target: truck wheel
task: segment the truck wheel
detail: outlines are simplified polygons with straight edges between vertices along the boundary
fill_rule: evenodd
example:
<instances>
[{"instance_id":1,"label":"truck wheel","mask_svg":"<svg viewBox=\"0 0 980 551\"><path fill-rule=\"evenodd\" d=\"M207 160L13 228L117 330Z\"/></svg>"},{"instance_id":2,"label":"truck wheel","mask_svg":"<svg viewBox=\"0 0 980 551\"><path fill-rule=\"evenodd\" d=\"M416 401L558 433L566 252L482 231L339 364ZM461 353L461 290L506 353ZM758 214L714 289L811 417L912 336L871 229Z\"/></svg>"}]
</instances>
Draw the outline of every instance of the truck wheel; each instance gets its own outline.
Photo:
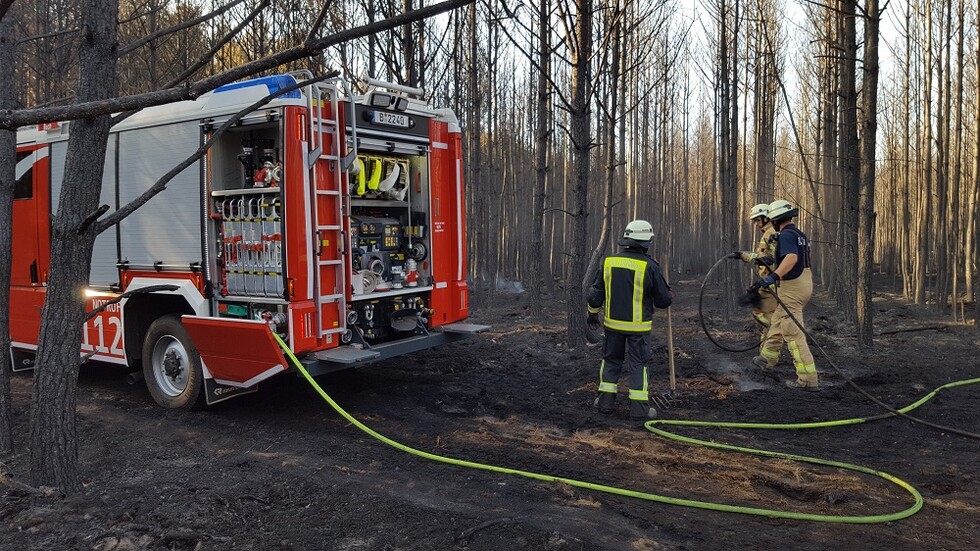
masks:
<instances>
[{"instance_id":1,"label":"truck wheel","mask_svg":"<svg viewBox=\"0 0 980 551\"><path fill-rule=\"evenodd\" d=\"M192 409L203 402L202 397L204 387L200 356L179 319L175 316L167 316L158 319L151 324L144 341L142 359L144 377L149 391L158 404L169 409Z\"/></svg>"}]
</instances>

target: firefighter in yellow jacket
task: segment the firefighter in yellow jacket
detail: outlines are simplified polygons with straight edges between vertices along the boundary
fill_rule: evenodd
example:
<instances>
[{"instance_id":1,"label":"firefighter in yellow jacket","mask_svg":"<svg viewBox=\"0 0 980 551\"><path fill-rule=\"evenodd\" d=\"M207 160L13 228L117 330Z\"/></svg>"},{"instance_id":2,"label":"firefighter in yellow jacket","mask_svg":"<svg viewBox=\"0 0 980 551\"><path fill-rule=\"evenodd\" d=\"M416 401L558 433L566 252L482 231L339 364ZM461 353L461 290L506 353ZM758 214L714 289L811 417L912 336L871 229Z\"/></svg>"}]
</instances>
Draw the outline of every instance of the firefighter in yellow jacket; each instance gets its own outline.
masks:
<instances>
[{"instance_id":1,"label":"firefighter in yellow jacket","mask_svg":"<svg viewBox=\"0 0 980 551\"><path fill-rule=\"evenodd\" d=\"M652 327L652 318L655 308L668 308L672 301L672 294L659 266L647 253L654 234L650 222L635 220L628 224L620 241L621 252L605 257L588 296L589 317L596 318L604 310L605 339L603 349L603 358L600 368L598 394L594 404L601 413L608 414L613 412L619 378L625 367L629 374L629 389L630 417L634 419L650 419L656 417L656 410L650 406L649 400L647 364L651 357L650 335Z\"/></svg>"},{"instance_id":2,"label":"firefighter in yellow jacket","mask_svg":"<svg viewBox=\"0 0 980 551\"><path fill-rule=\"evenodd\" d=\"M805 335L796 322L804 324L803 309L812 296L813 282L810 264L810 245L808 237L792 223L799 211L786 200L777 200L769 205L768 216L778 234L775 269L768 275L756 281L752 287L756 289L774 289L783 305L777 308L771 320L771 327L758 356L753 359L753 363L765 370L773 369L778 360L784 342L792 357L797 379L786 382L787 386L809 390L818 390L819 382L813 356L808 346Z\"/></svg>"},{"instance_id":3,"label":"firefighter in yellow jacket","mask_svg":"<svg viewBox=\"0 0 980 551\"><path fill-rule=\"evenodd\" d=\"M751 208L749 219L762 234L754 251L739 251L729 256L734 259L739 259L746 263L757 264L759 277L764 277L768 275L774 264L776 253L776 243L777 235L768 217L768 203L756 204ZM771 325L772 316L776 309L777 303L770 290L766 289L760 289L758 303L753 305L752 315L760 328L760 347L765 338Z\"/></svg>"}]
</instances>

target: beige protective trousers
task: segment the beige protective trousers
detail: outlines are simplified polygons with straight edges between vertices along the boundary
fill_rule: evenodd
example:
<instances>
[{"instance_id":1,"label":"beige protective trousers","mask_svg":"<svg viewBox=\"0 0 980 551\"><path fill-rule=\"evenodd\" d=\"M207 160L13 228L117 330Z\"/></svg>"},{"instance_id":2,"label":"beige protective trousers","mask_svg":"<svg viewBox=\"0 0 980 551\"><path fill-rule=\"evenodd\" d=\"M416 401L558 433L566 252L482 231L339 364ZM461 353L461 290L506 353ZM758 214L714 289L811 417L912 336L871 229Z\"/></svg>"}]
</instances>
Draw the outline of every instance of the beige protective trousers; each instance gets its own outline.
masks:
<instances>
[{"instance_id":1,"label":"beige protective trousers","mask_svg":"<svg viewBox=\"0 0 980 551\"><path fill-rule=\"evenodd\" d=\"M773 314L778 306L776 301L771 292L763 288L759 293L761 299L758 308L753 308L752 312L754 319L758 322L760 329L760 345L764 342L772 323Z\"/></svg>"},{"instance_id":2,"label":"beige protective trousers","mask_svg":"<svg viewBox=\"0 0 980 551\"><path fill-rule=\"evenodd\" d=\"M800 386L818 386L819 383L813 356L807 344L805 334L789 316L783 307L777 306L771 320L771 326L767 336L761 347L760 353L767 361L771 368L777 363L784 341L791 354ZM803 309L812 296L813 286L812 273L810 269L804 269L803 273L797 278L780 282L778 289L778 297L797 321L804 324Z\"/></svg>"}]
</instances>

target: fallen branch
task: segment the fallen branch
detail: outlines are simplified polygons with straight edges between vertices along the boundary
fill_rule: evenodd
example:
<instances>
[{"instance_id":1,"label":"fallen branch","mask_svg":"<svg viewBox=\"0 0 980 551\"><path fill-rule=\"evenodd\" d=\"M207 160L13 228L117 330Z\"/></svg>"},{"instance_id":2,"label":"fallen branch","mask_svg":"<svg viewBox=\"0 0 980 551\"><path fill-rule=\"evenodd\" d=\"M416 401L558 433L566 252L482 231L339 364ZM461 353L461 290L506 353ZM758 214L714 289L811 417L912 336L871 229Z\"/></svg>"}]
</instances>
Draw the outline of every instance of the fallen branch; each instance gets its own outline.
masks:
<instances>
[{"instance_id":1,"label":"fallen branch","mask_svg":"<svg viewBox=\"0 0 980 551\"><path fill-rule=\"evenodd\" d=\"M44 486L37 488L9 478L4 472L0 471L0 484L28 494L40 497L51 497L59 495L60 493L56 488Z\"/></svg>"},{"instance_id":2,"label":"fallen branch","mask_svg":"<svg viewBox=\"0 0 980 551\"><path fill-rule=\"evenodd\" d=\"M902 333L923 331L932 330L938 330L940 331L948 328L952 326L951 324L943 324L939 325L934 325L910 328L899 329L887 331L882 331L875 336L882 336Z\"/></svg>"},{"instance_id":3,"label":"fallen branch","mask_svg":"<svg viewBox=\"0 0 980 551\"><path fill-rule=\"evenodd\" d=\"M903 333L925 331L933 330L942 331L951 327L960 326L965 326L960 323L945 323L931 325L897 329L879 332L873 334L874 337L898 334ZM848 338L856 338L857 334L849 333L850 334L830 335L831 337Z\"/></svg>"}]
</instances>

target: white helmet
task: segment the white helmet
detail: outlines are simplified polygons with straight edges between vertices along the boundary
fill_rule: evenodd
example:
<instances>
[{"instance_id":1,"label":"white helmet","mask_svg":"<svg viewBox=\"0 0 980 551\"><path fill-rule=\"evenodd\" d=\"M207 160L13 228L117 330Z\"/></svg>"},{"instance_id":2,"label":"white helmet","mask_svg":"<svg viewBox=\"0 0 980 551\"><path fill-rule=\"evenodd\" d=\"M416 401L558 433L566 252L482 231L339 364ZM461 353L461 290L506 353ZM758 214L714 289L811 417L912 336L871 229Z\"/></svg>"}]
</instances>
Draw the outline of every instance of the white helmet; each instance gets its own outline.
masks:
<instances>
[{"instance_id":1,"label":"white helmet","mask_svg":"<svg viewBox=\"0 0 980 551\"><path fill-rule=\"evenodd\" d=\"M763 217L767 217L769 210L769 203L762 203L756 205L751 208L750 213L749 220L753 221L758 218Z\"/></svg>"},{"instance_id":2,"label":"white helmet","mask_svg":"<svg viewBox=\"0 0 980 551\"><path fill-rule=\"evenodd\" d=\"M639 242L649 242L654 236L652 225L648 222L644 220L633 220L626 227L623 236L624 239L628 239Z\"/></svg>"},{"instance_id":3,"label":"white helmet","mask_svg":"<svg viewBox=\"0 0 980 551\"><path fill-rule=\"evenodd\" d=\"M768 205L768 216L773 222L777 222L794 217L798 214L798 209L794 207L791 203L785 200L777 200Z\"/></svg>"}]
</instances>

